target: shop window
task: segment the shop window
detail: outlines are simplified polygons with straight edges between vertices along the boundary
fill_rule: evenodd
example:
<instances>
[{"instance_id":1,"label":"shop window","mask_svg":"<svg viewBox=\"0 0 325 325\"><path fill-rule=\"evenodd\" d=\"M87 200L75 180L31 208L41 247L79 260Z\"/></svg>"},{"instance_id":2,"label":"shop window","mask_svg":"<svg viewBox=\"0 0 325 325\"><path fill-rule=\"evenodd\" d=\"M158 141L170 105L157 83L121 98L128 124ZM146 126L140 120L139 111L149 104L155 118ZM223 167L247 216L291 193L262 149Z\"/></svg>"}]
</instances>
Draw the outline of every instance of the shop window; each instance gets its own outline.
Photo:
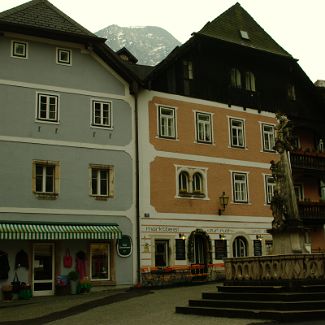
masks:
<instances>
[{"instance_id":1,"label":"shop window","mask_svg":"<svg viewBox=\"0 0 325 325\"><path fill-rule=\"evenodd\" d=\"M168 265L169 263L169 240L155 240L155 266L162 267L164 267Z\"/></svg>"},{"instance_id":2,"label":"shop window","mask_svg":"<svg viewBox=\"0 0 325 325\"><path fill-rule=\"evenodd\" d=\"M105 243L95 243L90 245L90 270L91 280L110 280L110 265L109 256L110 258L109 249L109 244Z\"/></svg>"},{"instance_id":3,"label":"shop window","mask_svg":"<svg viewBox=\"0 0 325 325\"><path fill-rule=\"evenodd\" d=\"M215 241L215 259L218 260L223 260L223 259L227 258L227 240L222 239L218 239L216 240Z\"/></svg>"},{"instance_id":4,"label":"shop window","mask_svg":"<svg viewBox=\"0 0 325 325\"><path fill-rule=\"evenodd\" d=\"M175 243L176 255L176 260L186 260L185 247L185 239L176 239Z\"/></svg>"},{"instance_id":5,"label":"shop window","mask_svg":"<svg viewBox=\"0 0 325 325\"><path fill-rule=\"evenodd\" d=\"M243 257L247 256L247 241L244 237L240 236L238 237L236 237L233 243L233 257Z\"/></svg>"}]
</instances>

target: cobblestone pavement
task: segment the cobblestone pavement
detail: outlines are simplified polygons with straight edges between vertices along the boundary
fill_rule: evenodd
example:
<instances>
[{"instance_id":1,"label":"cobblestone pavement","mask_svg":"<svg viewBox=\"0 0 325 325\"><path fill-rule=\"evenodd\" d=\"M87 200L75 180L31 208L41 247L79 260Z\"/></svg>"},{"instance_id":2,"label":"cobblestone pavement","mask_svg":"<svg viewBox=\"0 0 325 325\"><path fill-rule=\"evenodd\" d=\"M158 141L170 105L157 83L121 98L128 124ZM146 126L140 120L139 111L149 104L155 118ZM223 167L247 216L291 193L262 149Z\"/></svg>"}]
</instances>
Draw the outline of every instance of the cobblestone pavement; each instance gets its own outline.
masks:
<instances>
[{"instance_id":1,"label":"cobblestone pavement","mask_svg":"<svg viewBox=\"0 0 325 325\"><path fill-rule=\"evenodd\" d=\"M91 324L102 325L124 325L143 324L150 325L163 324L170 325L187 323L185 325L208 325L212 324L233 325L273 325L277 323L260 320L254 320L210 317L176 314L175 307L187 305L189 299L201 298L201 292L216 291L216 284L202 284L204 285L188 286L155 290L120 288L98 292L92 292L88 294L68 296L40 297L36 297L26 301L21 301L5 302L0 303L0 325L19 325L17 324L30 325L48 324L57 325ZM302 325L323 325L325 321L311 322L298 323Z\"/></svg>"}]
</instances>

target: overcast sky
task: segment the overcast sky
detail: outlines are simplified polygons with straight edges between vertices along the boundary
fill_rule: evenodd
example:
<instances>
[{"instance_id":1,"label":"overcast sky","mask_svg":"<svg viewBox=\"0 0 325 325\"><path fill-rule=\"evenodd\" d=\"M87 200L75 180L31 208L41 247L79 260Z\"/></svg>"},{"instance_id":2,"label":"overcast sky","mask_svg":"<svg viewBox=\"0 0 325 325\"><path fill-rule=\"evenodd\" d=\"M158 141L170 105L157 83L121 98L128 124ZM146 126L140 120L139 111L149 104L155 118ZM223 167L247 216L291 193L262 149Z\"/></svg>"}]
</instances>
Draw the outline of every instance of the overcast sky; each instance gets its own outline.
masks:
<instances>
[{"instance_id":1,"label":"overcast sky","mask_svg":"<svg viewBox=\"0 0 325 325\"><path fill-rule=\"evenodd\" d=\"M116 24L123 27L134 26L158 26L164 28L182 43L189 39L192 32L197 32L204 26L206 22L211 21L237 2L234 0L203 0L199 1L179 0L135 0L114 1L102 0L50 0L50 2L90 31L95 32L112 24ZM325 0L240 0L240 4L264 29L267 33L295 58L299 60L299 64L313 82L319 79L325 80L325 26L324 22L325 10ZM27 1L21 0L0 0L0 12L21 4Z\"/></svg>"}]
</instances>

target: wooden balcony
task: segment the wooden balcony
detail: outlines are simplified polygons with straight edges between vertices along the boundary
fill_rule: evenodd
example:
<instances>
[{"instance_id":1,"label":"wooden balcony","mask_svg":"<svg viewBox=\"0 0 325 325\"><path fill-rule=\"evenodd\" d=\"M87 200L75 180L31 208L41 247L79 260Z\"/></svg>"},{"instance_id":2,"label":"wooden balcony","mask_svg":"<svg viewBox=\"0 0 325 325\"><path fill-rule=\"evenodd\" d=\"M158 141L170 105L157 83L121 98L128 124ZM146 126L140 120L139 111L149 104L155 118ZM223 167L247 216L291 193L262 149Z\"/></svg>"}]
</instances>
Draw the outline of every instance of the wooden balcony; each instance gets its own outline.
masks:
<instances>
[{"instance_id":1,"label":"wooden balcony","mask_svg":"<svg viewBox=\"0 0 325 325\"><path fill-rule=\"evenodd\" d=\"M325 202L298 202L299 214L301 218L305 224L325 224Z\"/></svg>"},{"instance_id":2,"label":"wooden balcony","mask_svg":"<svg viewBox=\"0 0 325 325\"><path fill-rule=\"evenodd\" d=\"M292 168L302 169L311 171L324 172L325 172L325 154L323 153L301 152L296 151L290 153L291 164Z\"/></svg>"}]
</instances>

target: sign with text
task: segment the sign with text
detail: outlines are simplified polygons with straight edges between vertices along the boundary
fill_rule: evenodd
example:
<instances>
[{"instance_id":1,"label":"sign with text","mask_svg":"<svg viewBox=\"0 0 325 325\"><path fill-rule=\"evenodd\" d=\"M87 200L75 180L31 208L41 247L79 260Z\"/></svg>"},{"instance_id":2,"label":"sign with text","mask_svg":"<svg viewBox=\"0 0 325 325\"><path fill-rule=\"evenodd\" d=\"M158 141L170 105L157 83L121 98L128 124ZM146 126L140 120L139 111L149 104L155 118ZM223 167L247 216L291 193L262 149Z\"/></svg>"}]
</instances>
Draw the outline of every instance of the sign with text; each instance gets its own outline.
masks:
<instances>
[{"instance_id":1,"label":"sign with text","mask_svg":"<svg viewBox=\"0 0 325 325\"><path fill-rule=\"evenodd\" d=\"M126 235L122 235L122 238L117 240L117 252L120 257L127 257L131 255L132 253L132 240L130 236Z\"/></svg>"}]
</instances>

